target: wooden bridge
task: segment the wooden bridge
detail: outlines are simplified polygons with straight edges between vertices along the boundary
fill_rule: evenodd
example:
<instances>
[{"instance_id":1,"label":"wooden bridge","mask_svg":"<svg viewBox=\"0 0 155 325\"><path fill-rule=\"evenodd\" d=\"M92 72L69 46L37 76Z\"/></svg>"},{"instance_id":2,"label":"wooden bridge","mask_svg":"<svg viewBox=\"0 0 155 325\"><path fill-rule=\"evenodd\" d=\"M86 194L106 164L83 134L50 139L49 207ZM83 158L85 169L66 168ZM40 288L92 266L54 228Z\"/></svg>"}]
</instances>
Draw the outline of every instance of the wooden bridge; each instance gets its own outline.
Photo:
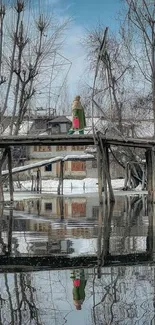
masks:
<instances>
[{"instance_id":1,"label":"wooden bridge","mask_svg":"<svg viewBox=\"0 0 155 325\"><path fill-rule=\"evenodd\" d=\"M69 135L63 134L59 135L55 134L53 135L25 135L19 136L21 135L13 136L0 136L0 146L1 148L5 148L11 146L21 146L48 145L52 146L63 145L67 146L76 145L83 145L87 146L94 145L94 138L92 134L78 135ZM100 138L105 145L132 147L142 148L147 149L154 147L155 147L155 140L151 139L139 139L119 137L117 138L109 137L105 137L101 133ZM98 139L96 136L96 141L98 141Z\"/></svg>"},{"instance_id":2,"label":"wooden bridge","mask_svg":"<svg viewBox=\"0 0 155 325\"><path fill-rule=\"evenodd\" d=\"M98 260L97 256L81 256L74 258L67 256L36 256L32 257L22 256L13 256L8 250L8 254L0 257L0 270L14 270L17 268L19 271L25 268L32 269L50 269L78 267L83 266L87 267L98 266ZM13 189L11 157L11 153L10 146L21 146L48 145L52 146L63 145L67 146L76 145L82 145L89 146L94 145L94 139L97 145L100 145L97 134L95 140L92 134L85 135L50 135L6 136L8 137L0 136L0 147L5 148L8 155L9 182L10 184L10 199L13 200ZM105 148L112 146L119 146L141 148L145 150L147 154L146 156L147 174L147 185L153 202L155 202L155 140L151 139L134 139L130 138L126 139L122 137L118 138L107 138L100 134L100 140ZM154 263L154 255L149 246L145 253L137 254L129 254L125 256L112 256L109 254L104 255L104 262L100 265L114 265L148 263ZM11 247L11 240L8 246Z\"/></svg>"},{"instance_id":3,"label":"wooden bridge","mask_svg":"<svg viewBox=\"0 0 155 325\"><path fill-rule=\"evenodd\" d=\"M9 174L10 194L10 200L13 201L13 191L12 168L11 153L10 146L42 146L46 145L51 146L58 146L62 145L69 146L77 145L88 146L96 145L97 150L98 172L99 177L98 178L99 196L99 200L102 201L102 188L106 186L106 182L105 179L107 179L107 183L109 188L109 196L111 201L114 201L114 197L111 184L109 170L109 153L107 148L111 146L118 146L138 148L144 149L146 152L146 158L147 180L147 188L150 196L150 200L155 201L155 139L138 139L119 137L107 137L100 133L96 133L94 138L93 134L76 135L59 134L45 135L35 135L0 136L0 148L5 148L6 154L8 157L8 170ZM63 178L63 164L62 162L61 175L62 180ZM107 191L105 190L106 201L107 199Z\"/></svg>"}]
</instances>

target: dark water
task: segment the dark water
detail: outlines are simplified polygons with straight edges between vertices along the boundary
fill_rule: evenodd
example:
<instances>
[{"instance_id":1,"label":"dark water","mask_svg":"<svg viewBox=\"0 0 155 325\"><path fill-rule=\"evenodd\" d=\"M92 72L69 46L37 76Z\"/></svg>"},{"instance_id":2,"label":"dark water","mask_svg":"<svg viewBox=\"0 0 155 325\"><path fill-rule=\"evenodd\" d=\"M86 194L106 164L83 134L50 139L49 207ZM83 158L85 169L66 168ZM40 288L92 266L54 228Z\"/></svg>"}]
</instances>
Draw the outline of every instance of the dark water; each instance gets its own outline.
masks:
<instances>
[{"instance_id":1,"label":"dark water","mask_svg":"<svg viewBox=\"0 0 155 325\"><path fill-rule=\"evenodd\" d=\"M72 197L61 199L57 197L28 200L24 200L20 202L15 202L13 210L8 206L1 206L0 235L0 301L1 305L0 318L0 324L37 324L41 325L56 324L81 325L94 324L98 325L105 324L154 324L155 292L155 270L154 255L155 247L154 206L147 204L147 197L137 195L132 197L127 196L117 197L115 205L99 207L97 197L84 197L76 198Z\"/></svg>"}]
</instances>

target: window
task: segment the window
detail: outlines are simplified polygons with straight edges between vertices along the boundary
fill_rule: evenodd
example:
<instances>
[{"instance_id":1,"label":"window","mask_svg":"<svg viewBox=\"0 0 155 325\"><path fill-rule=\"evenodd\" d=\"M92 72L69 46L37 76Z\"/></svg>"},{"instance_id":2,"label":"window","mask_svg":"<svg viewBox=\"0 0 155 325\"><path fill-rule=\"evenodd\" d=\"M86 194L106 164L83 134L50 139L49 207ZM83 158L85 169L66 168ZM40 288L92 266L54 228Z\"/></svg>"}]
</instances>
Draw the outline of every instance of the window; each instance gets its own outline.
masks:
<instances>
[{"instance_id":1,"label":"window","mask_svg":"<svg viewBox=\"0 0 155 325\"><path fill-rule=\"evenodd\" d=\"M52 210L52 203L45 203L45 210L47 211L48 210Z\"/></svg>"},{"instance_id":2,"label":"window","mask_svg":"<svg viewBox=\"0 0 155 325\"><path fill-rule=\"evenodd\" d=\"M53 133L57 134L60 133L60 128L59 124L54 124L56 125L52 125L52 133L55 134Z\"/></svg>"},{"instance_id":3,"label":"window","mask_svg":"<svg viewBox=\"0 0 155 325\"><path fill-rule=\"evenodd\" d=\"M37 152L50 152L51 150L51 146L34 146L34 151Z\"/></svg>"},{"instance_id":4,"label":"window","mask_svg":"<svg viewBox=\"0 0 155 325\"><path fill-rule=\"evenodd\" d=\"M72 171L86 171L86 163L85 162L77 161L72 161L71 167L72 165L71 169L72 167Z\"/></svg>"},{"instance_id":5,"label":"window","mask_svg":"<svg viewBox=\"0 0 155 325\"><path fill-rule=\"evenodd\" d=\"M57 146L56 149L56 151L67 151L67 146Z\"/></svg>"},{"instance_id":6,"label":"window","mask_svg":"<svg viewBox=\"0 0 155 325\"><path fill-rule=\"evenodd\" d=\"M72 146L71 150L74 151L84 151L86 147L87 146L83 146L75 145L77 146Z\"/></svg>"},{"instance_id":7,"label":"window","mask_svg":"<svg viewBox=\"0 0 155 325\"><path fill-rule=\"evenodd\" d=\"M51 151L51 146L39 146L39 152L47 152Z\"/></svg>"},{"instance_id":8,"label":"window","mask_svg":"<svg viewBox=\"0 0 155 325\"><path fill-rule=\"evenodd\" d=\"M66 124L62 124L60 125L61 131L61 133L66 133L67 132L67 128Z\"/></svg>"},{"instance_id":9,"label":"window","mask_svg":"<svg viewBox=\"0 0 155 325\"><path fill-rule=\"evenodd\" d=\"M86 147L84 146L79 146L79 150L81 150L81 151L85 150Z\"/></svg>"},{"instance_id":10,"label":"window","mask_svg":"<svg viewBox=\"0 0 155 325\"><path fill-rule=\"evenodd\" d=\"M81 203L75 202L73 203L72 204L72 215L75 216L77 215L84 216L86 215L86 203Z\"/></svg>"},{"instance_id":11,"label":"window","mask_svg":"<svg viewBox=\"0 0 155 325\"><path fill-rule=\"evenodd\" d=\"M45 168L45 172L52 172L52 164L48 164L50 165L46 165Z\"/></svg>"}]
</instances>

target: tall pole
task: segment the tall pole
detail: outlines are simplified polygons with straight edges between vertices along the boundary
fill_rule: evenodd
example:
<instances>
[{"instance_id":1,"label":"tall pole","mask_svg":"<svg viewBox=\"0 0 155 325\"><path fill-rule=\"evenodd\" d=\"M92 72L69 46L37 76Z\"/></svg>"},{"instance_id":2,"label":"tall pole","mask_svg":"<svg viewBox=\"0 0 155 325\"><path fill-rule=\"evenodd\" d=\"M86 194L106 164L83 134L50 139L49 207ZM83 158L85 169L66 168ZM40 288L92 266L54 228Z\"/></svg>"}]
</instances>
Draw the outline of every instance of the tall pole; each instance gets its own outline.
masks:
<instances>
[{"instance_id":1,"label":"tall pole","mask_svg":"<svg viewBox=\"0 0 155 325\"><path fill-rule=\"evenodd\" d=\"M106 50L106 42L108 30L108 27L105 28L107 29L105 29L103 38L100 48L97 61L95 73L93 84L92 99L92 121L93 135L94 133L94 119L93 121L94 115L94 104L95 88L96 82L99 68L99 64L101 59L103 55Z\"/></svg>"}]
</instances>

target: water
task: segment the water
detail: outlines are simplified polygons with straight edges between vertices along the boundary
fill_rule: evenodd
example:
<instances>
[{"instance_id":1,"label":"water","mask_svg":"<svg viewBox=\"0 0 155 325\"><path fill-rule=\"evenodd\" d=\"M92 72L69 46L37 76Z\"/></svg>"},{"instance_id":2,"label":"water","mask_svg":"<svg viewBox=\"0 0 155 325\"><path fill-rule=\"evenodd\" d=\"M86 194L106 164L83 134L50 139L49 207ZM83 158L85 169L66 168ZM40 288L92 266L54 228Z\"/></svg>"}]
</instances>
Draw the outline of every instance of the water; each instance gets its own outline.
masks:
<instances>
[{"instance_id":1,"label":"water","mask_svg":"<svg viewBox=\"0 0 155 325\"><path fill-rule=\"evenodd\" d=\"M12 240L11 255L16 256L20 255L24 256L61 254L73 256L90 255L96 254L100 246L104 246L104 239L108 236L109 254L118 255L142 252L146 252L147 248L149 225L149 221L147 213L146 197L137 196L133 197L116 197L116 203L109 212L104 206L102 212L100 210L97 197L64 198L63 203L60 198L56 197L37 199L19 201L15 202L13 212L7 206L3 210L3 217L1 221L2 237L6 246L8 242L8 236L9 220L12 218L11 233ZM4 254L4 251L1 246L1 254ZM14 214L10 219L10 213ZM110 223L106 223L109 217Z\"/></svg>"},{"instance_id":2,"label":"water","mask_svg":"<svg viewBox=\"0 0 155 325\"><path fill-rule=\"evenodd\" d=\"M101 273L101 278L98 280L95 268L91 269L76 270L75 273L80 275L85 287L81 293L81 298L77 300L76 294L73 290L73 278L72 280L73 271L69 270L46 271L30 273L20 273L9 274L5 273L0 275L1 295L1 324L42 324L51 325L65 324L69 325L116 324L154 324L155 288L154 286L155 268L150 266L123 266L121 267L114 267L102 268Z\"/></svg>"},{"instance_id":3,"label":"water","mask_svg":"<svg viewBox=\"0 0 155 325\"><path fill-rule=\"evenodd\" d=\"M65 324L69 325L76 324L89 325L114 324L154 324L155 292L155 257L154 253L155 249L154 240L155 236L154 217L154 206L148 205L146 195L125 196L117 196L115 206L108 206L99 207L97 196L70 197L58 198L57 196L28 199L15 202L13 211L9 206L1 206L0 262L1 266L0 281L0 295L1 303L0 324L46 324Z\"/></svg>"}]
</instances>

